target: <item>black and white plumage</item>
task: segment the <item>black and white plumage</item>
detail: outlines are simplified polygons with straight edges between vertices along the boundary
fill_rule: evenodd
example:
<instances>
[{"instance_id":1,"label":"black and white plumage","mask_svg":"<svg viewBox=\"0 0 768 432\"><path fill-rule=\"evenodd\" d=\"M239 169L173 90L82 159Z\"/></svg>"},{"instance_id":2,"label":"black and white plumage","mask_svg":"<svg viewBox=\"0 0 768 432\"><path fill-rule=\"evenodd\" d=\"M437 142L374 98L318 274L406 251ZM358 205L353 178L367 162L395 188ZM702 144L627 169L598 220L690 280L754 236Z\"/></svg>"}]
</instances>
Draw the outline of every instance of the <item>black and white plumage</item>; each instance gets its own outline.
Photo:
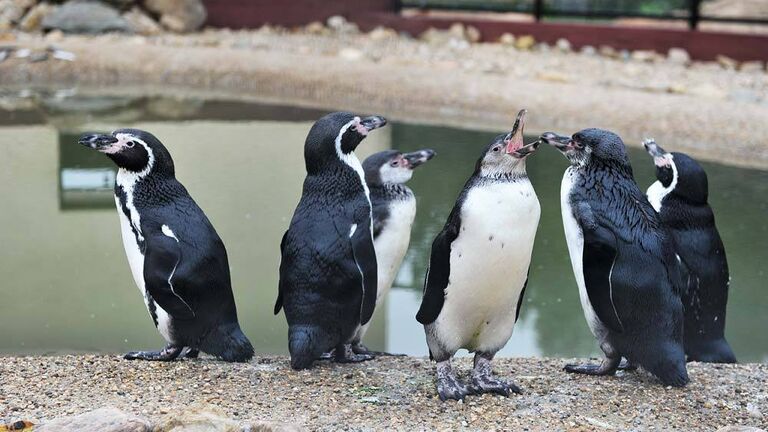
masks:
<instances>
[{"instance_id":1,"label":"black and white plumage","mask_svg":"<svg viewBox=\"0 0 768 432\"><path fill-rule=\"evenodd\" d=\"M571 163L562 180L561 207L567 243L585 317L605 356L601 365L566 365L566 371L596 375L614 374L624 356L631 364L641 366L659 378L665 385L682 386L688 382L683 345L683 311L680 297L682 288L680 269L674 253L674 245L657 215L635 182L623 141L615 134L601 129L585 129L568 138L547 132L541 139L559 149Z\"/></svg>"},{"instance_id":2,"label":"black and white plumage","mask_svg":"<svg viewBox=\"0 0 768 432\"><path fill-rule=\"evenodd\" d=\"M377 261L377 272L378 278L376 308L382 304L392 285L409 246L411 230L416 214L416 199L410 188L404 184L413 176L413 170L434 157L435 153L432 149L425 149L405 154L395 150L388 150L376 153L365 159L362 164L371 199L373 219L373 235ZM370 323L361 327L354 339L353 350L360 353L372 353L361 343Z\"/></svg>"},{"instance_id":3,"label":"black and white plumage","mask_svg":"<svg viewBox=\"0 0 768 432\"><path fill-rule=\"evenodd\" d=\"M170 154L160 141L150 133L135 129L121 129L109 134L84 135L79 143L106 154L119 167L115 187L115 200L121 223L123 243L135 282L141 291L156 328L167 342L167 346L160 352L134 352L126 354L125 359L173 360L183 352L185 357L195 357L200 350L228 361L248 361L253 355L253 348L239 327L231 283L226 249L212 225L181 183L176 180L174 164Z\"/></svg>"},{"instance_id":4,"label":"black and white plumage","mask_svg":"<svg viewBox=\"0 0 768 432\"><path fill-rule=\"evenodd\" d=\"M377 268L373 237L372 211L368 187L364 179L363 167L353 152L369 132L386 124L386 119L376 116L364 118L347 113L332 113L318 120L312 127L306 139L304 152L307 175L304 182L301 199L281 243L281 260L278 298L275 305L275 314L284 308L289 327L289 348L293 369L309 369L320 355L335 348L337 362L366 361L372 356L352 353L351 342L359 328L370 320L376 304Z\"/></svg>"},{"instance_id":5,"label":"black and white plumage","mask_svg":"<svg viewBox=\"0 0 768 432\"><path fill-rule=\"evenodd\" d=\"M674 239L677 246L677 253L686 271L683 278L686 288L683 293L685 351L689 361L736 363L736 358L724 335L727 302L730 279L725 249L715 224L714 214L708 203L708 182L706 173L696 161L684 153L666 152L650 138L643 143L649 154L653 157L658 181L652 184L647 191L647 197Z\"/></svg>"},{"instance_id":6,"label":"black and white plumage","mask_svg":"<svg viewBox=\"0 0 768 432\"><path fill-rule=\"evenodd\" d=\"M472 175L465 185L444 227L433 242L422 302L416 318L424 326L430 357L437 362L437 390L441 399L463 399L467 394L487 392L508 395L510 391L521 392L517 386L493 377L490 363L494 356L509 340L518 317L528 276L532 251L540 215L540 205L526 172L525 158L536 150L537 142L525 146L523 142L524 109L519 115L512 131L498 136L484 149ZM476 352L471 385L463 384L452 371L451 358L461 348Z\"/></svg>"}]
</instances>

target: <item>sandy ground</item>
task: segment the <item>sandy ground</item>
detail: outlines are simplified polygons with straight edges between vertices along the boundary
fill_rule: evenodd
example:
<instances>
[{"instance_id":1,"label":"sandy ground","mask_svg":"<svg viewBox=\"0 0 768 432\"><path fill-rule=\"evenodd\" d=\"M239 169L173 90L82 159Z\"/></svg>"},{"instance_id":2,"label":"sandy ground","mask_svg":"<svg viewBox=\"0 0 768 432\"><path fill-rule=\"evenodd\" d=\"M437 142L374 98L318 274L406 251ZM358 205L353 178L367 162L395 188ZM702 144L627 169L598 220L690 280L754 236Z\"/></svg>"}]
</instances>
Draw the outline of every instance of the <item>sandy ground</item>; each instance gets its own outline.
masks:
<instances>
[{"instance_id":1,"label":"sandy ground","mask_svg":"<svg viewBox=\"0 0 768 432\"><path fill-rule=\"evenodd\" d=\"M628 145L638 146L644 137L653 135L664 148L688 152L699 158L752 167L768 168L768 74L757 65L738 70L715 63L678 64L656 57L647 61L616 53L616 58L559 51L550 47L528 51L501 44L478 44L439 35L427 42L381 30L367 34L321 29L316 34L265 29L257 31L210 31L188 36L163 35L154 37L105 35L97 37L17 34L3 44L38 49L53 45L76 54L73 62L51 59L38 62L12 57L0 63L0 88L27 86L70 86L97 88L107 91L138 91L167 94L192 92L312 107L374 112L402 121L501 130L509 127L517 110L525 106L530 112L527 130L533 134L551 130L570 133L585 127L604 127L621 133Z\"/></svg>"},{"instance_id":2,"label":"sandy ground","mask_svg":"<svg viewBox=\"0 0 768 432\"><path fill-rule=\"evenodd\" d=\"M260 357L246 364L228 364L204 358L167 363L127 362L116 356L80 356L0 358L0 423L24 419L38 423L60 416L111 405L154 421L171 411L190 406L217 405L235 420L288 422L315 430L421 429L524 430L712 430L731 425L768 428L768 364L720 365L689 363L690 384L684 389L665 388L644 372L620 372L617 376L601 378L569 375L562 371L565 359L497 359L495 369L500 376L513 379L525 392L508 398L488 395L468 397L464 403L442 402L435 396L433 364L422 358L383 358L357 365L322 364L310 371L290 371L286 357ZM467 358L455 362L465 377L471 364Z\"/></svg>"}]
</instances>

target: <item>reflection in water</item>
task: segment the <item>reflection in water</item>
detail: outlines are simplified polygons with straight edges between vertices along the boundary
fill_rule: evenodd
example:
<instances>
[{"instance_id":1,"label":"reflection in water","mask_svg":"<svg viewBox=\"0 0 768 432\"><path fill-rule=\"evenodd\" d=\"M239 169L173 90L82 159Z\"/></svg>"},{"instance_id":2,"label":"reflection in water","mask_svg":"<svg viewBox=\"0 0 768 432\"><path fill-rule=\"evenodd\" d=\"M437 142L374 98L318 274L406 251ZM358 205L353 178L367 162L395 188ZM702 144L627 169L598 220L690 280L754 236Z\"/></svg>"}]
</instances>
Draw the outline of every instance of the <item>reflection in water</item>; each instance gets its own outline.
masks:
<instances>
[{"instance_id":1,"label":"reflection in water","mask_svg":"<svg viewBox=\"0 0 768 432\"><path fill-rule=\"evenodd\" d=\"M152 131L166 143L175 158L178 176L211 219L227 245L241 324L260 353L286 353L286 320L271 313L276 291L280 238L297 203L304 174L302 144L308 128L321 112L285 107L215 101L181 101L145 98L137 99L55 98L0 117L0 196L5 204L0 215L0 294L0 353L76 351L116 352L156 346L161 343L130 276L122 248L111 189L115 172L110 160L75 144L79 133L133 126ZM399 124L393 124L373 135L360 147L364 155L389 147L409 151L430 146L439 155L408 183L419 199L411 246L386 307L378 311L366 341L371 348L426 356L422 327L415 320L431 241L441 228L480 151L495 133ZM583 318L565 244L559 208L560 179L567 163L555 150L543 148L529 160L528 171L541 202L542 212L525 303L513 337L501 355L585 356L599 352ZM768 327L768 297L763 290L765 247L768 237L767 212L768 172L703 163L710 179L711 201L729 257L732 279L726 334L741 361L768 360L768 335L758 330ZM644 189L653 180L653 165L643 150L630 151L639 185Z\"/></svg>"}]
</instances>

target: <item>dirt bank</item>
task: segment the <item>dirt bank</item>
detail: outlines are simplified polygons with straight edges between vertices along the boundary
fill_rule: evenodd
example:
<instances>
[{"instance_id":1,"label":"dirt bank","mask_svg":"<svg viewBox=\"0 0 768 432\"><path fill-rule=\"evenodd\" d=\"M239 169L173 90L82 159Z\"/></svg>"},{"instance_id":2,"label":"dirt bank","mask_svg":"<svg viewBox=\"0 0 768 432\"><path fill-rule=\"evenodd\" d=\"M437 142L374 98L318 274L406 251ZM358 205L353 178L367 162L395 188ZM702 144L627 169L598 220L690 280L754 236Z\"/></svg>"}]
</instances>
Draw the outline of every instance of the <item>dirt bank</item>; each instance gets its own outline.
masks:
<instances>
[{"instance_id":1,"label":"dirt bank","mask_svg":"<svg viewBox=\"0 0 768 432\"><path fill-rule=\"evenodd\" d=\"M601 378L569 375L562 372L565 359L499 359L495 365L498 375L514 380L526 392L507 398L487 395L467 398L466 403L441 403L434 393L433 363L421 358L384 358L356 365L322 364L312 371L296 372L289 369L286 357L261 357L247 364L227 364L206 359L168 363L127 362L116 356L0 357L0 423L23 419L44 422L63 415L88 411L103 406L111 406L155 420L169 412L193 405L208 404L220 407L234 419L242 421L266 420L292 423L314 429L338 430L405 429L608 430L672 429L687 430L713 430L733 424L766 428L768 420L768 364L725 365L689 364L691 384L683 389L664 388L645 372L621 373L615 377ZM457 361L459 371L469 371L470 359Z\"/></svg>"},{"instance_id":2,"label":"dirt bank","mask_svg":"<svg viewBox=\"0 0 768 432\"><path fill-rule=\"evenodd\" d=\"M247 32L210 31L188 36L101 36L95 37L15 34L12 45L40 49L52 44L75 55L74 61L55 60L37 61L12 56L0 63L0 86L75 86L111 89L117 86L140 86L153 93L212 92L221 96L285 102L306 106L380 112L401 121L456 125L486 129L507 129L517 109L525 106L531 112L528 130L532 133L553 129L567 133L593 125L618 131L630 145L638 145L643 137L651 135L667 148L689 152L701 158L745 166L768 168L768 74L758 65L744 65L708 63L686 64L685 59L665 59L651 54L607 53L603 55L566 52L551 47L528 50L502 44L477 44L439 34L424 41L399 36L383 29L369 34L334 32L320 27L315 33L265 30Z\"/></svg>"}]
</instances>

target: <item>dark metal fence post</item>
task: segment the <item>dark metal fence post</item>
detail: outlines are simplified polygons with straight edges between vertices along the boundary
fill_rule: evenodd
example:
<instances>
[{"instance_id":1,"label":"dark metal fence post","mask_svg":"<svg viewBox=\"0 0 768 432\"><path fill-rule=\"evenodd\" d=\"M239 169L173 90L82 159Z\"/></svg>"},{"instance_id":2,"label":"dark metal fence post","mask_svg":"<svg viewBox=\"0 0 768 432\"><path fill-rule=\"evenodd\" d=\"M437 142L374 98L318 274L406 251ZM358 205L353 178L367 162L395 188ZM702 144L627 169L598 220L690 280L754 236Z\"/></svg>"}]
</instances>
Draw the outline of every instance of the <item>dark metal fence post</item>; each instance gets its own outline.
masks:
<instances>
[{"instance_id":1,"label":"dark metal fence post","mask_svg":"<svg viewBox=\"0 0 768 432\"><path fill-rule=\"evenodd\" d=\"M534 0L534 6L533 11L534 17L537 22L541 21L543 16L543 1L545 0Z\"/></svg>"},{"instance_id":2,"label":"dark metal fence post","mask_svg":"<svg viewBox=\"0 0 768 432\"><path fill-rule=\"evenodd\" d=\"M700 19L700 12L701 0L689 0L690 4L689 15L688 23L689 21L689 30L696 30L698 26Z\"/></svg>"}]
</instances>

